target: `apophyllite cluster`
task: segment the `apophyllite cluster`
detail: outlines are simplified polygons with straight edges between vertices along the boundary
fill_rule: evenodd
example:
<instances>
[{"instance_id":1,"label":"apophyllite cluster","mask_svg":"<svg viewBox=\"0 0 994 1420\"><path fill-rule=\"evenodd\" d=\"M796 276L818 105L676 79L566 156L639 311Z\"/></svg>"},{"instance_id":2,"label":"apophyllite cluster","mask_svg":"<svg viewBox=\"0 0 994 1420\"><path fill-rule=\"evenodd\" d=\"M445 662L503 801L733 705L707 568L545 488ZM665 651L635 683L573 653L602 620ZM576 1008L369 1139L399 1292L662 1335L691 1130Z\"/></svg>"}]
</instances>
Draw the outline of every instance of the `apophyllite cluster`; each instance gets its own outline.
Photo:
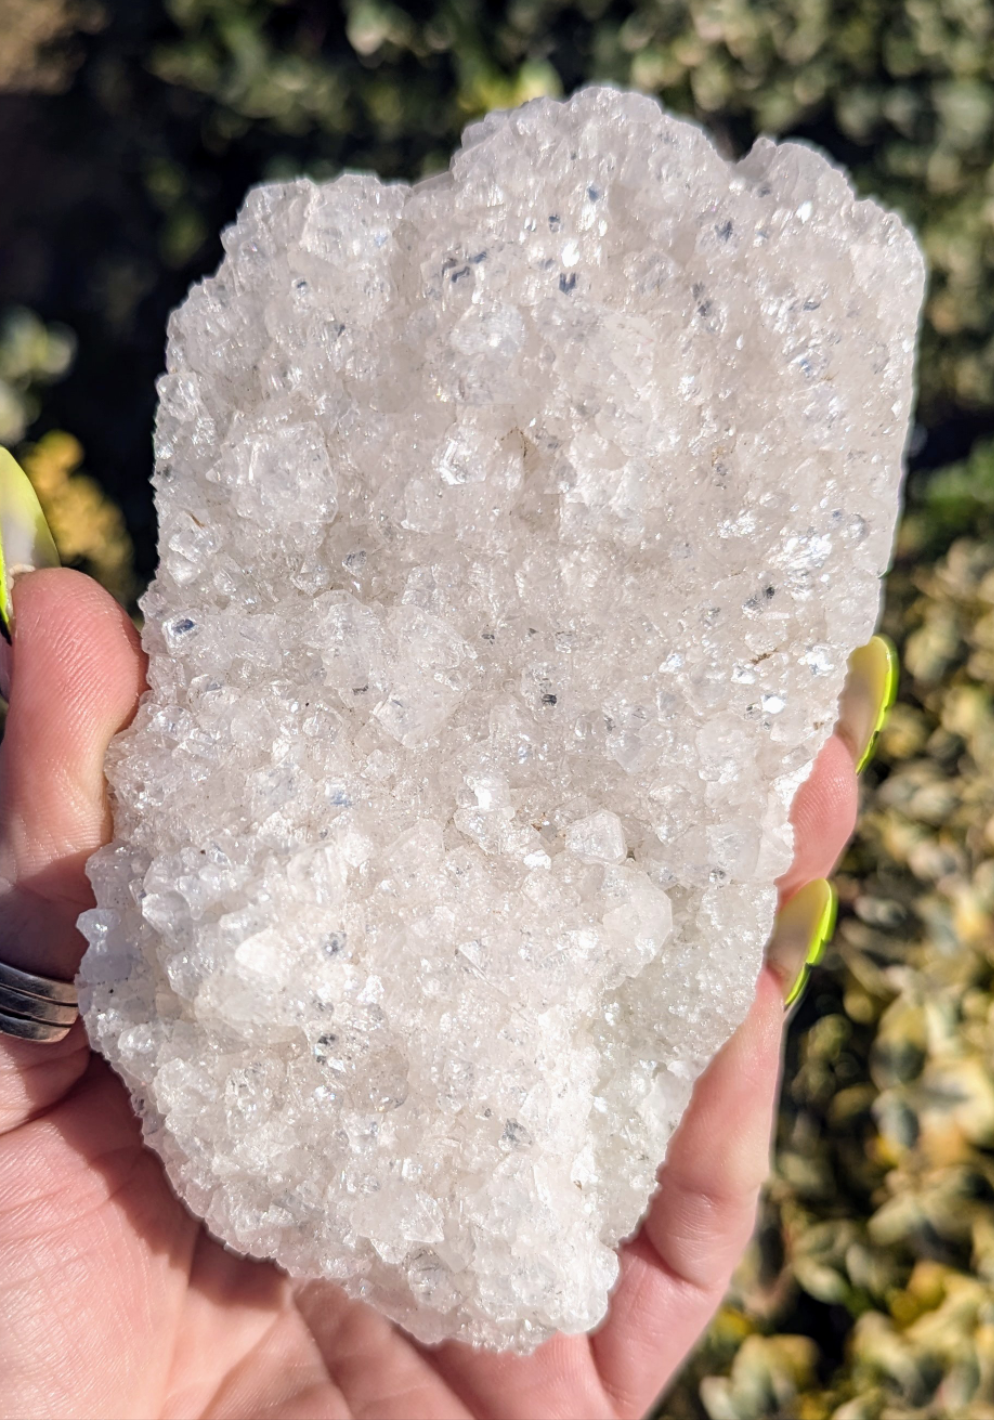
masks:
<instances>
[{"instance_id":1,"label":"apophyllite cluster","mask_svg":"<svg viewBox=\"0 0 994 1420\"><path fill-rule=\"evenodd\" d=\"M695 1078L747 1010L792 844L787 808L832 726L849 651L872 633L895 524L924 266L898 217L854 196L843 174L807 147L762 141L739 163L725 160L702 131L641 96L592 87L563 104L542 99L470 127L449 171L412 186L356 175L262 186L250 193L216 276L195 288L172 322L156 439L161 566L144 603L150 693L108 759L117 837L89 865L98 907L84 916L83 1002L91 1039L126 1080L178 1193L232 1247L341 1284L429 1342L448 1336L518 1350L598 1323L617 1272L614 1247L636 1228Z\"/></svg>"}]
</instances>

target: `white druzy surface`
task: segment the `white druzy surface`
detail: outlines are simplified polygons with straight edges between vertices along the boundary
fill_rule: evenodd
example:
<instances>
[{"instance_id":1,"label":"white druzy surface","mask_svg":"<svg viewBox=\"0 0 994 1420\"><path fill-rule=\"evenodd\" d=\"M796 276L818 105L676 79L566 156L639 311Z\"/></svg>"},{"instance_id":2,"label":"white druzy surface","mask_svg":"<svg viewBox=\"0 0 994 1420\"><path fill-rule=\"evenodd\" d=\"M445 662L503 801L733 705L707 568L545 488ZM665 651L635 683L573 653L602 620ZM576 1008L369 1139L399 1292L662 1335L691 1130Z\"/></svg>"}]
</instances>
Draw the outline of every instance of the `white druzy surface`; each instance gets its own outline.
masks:
<instances>
[{"instance_id":1,"label":"white druzy surface","mask_svg":"<svg viewBox=\"0 0 994 1420\"><path fill-rule=\"evenodd\" d=\"M528 1350L555 1330L584 1331L604 1316L619 1241L635 1230L695 1078L747 1011L774 912L774 880L792 856L787 806L831 729L849 651L872 634L897 511L923 265L898 218L854 198L843 175L807 147L763 141L737 165L649 98L592 87L565 103L540 100L470 127L449 171L412 187L358 175L264 186L250 193L217 276L195 288L172 322L156 439L161 566L145 604L150 693L108 757L117 837L89 865L98 907L84 915L83 1003L91 1039L126 1080L178 1193L232 1247L341 1284L421 1337Z\"/></svg>"}]
</instances>

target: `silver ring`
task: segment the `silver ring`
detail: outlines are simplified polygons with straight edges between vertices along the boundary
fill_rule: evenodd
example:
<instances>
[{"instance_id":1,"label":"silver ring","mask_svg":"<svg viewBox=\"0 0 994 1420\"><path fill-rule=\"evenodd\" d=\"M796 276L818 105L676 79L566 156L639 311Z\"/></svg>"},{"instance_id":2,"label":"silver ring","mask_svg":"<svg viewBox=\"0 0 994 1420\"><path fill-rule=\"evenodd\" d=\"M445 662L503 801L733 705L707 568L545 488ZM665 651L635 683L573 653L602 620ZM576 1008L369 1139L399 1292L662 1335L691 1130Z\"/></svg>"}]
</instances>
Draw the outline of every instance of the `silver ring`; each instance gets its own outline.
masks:
<instances>
[{"instance_id":1,"label":"silver ring","mask_svg":"<svg viewBox=\"0 0 994 1420\"><path fill-rule=\"evenodd\" d=\"M74 984L32 974L0 962L0 1034L41 1043L56 1043L66 1036L78 1018L78 994Z\"/></svg>"}]
</instances>

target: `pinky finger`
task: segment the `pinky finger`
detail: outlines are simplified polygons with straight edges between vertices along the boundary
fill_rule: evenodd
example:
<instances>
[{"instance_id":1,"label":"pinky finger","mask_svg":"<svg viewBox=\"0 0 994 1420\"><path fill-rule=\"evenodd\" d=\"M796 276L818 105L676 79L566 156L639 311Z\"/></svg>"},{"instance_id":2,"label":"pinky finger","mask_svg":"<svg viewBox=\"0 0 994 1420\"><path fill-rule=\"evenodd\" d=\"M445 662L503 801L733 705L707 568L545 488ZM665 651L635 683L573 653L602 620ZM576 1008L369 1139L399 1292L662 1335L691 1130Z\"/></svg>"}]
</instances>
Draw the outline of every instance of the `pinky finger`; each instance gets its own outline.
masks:
<instances>
[{"instance_id":1,"label":"pinky finger","mask_svg":"<svg viewBox=\"0 0 994 1420\"><path fill-rule=\"evenodd\" d=\"M769 969L762 972L751 1014L702 1076L660 1175L660 1186L640 1233L621 1252L622 1271L606 1322L590 1341L602 1383L621 1416L641 1416L677 1370L717 1308L753 1228L759 1192L768 1172L770 1139L777 1091L784 1010L781 984Z\"/></svg>"}]
</instances>

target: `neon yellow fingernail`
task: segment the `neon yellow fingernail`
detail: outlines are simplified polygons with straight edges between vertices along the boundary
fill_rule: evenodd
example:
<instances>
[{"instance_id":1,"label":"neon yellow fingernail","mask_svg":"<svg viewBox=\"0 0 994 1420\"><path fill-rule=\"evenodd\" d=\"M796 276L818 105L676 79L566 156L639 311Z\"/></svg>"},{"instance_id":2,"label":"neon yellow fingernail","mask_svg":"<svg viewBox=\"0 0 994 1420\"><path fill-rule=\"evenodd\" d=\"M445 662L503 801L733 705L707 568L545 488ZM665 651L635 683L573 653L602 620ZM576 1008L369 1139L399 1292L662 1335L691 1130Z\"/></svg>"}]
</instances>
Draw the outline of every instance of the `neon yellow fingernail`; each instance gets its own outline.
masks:
<instances>
[{"instance_id":1,"label":"neon yellow fingernail","mask_svg":"<svg viewBox=\"0 0 994 1420\"><path fill-rule=\"evenodd\" d=\"M834 930L837 913L837 895L833 885L825 879L817 879L798 891L779 911L767 953L767 960L783 981L785 1009L794 1004L802 994L812 967L820 961Z\"/></svg>"},{"instance_id":2,"label":"neon yellow fingernail","mask_svg":"<svg viewBox=\"0 0 994 1420\"><path fill-rule=\"evenodd\" d=\"M821 961L828 943L834 934L838 910L838 895L834 885L829 880L821 879L811 886L819 888L819 895L823 901L821 912L812 935L806 959L806 966L815 966Z\"/></svg>"},{"instance_id":3,"label":"neon yellow fingernail","mask_svg":"<svg viewBox=\"0 0 994 1420\"><path fill-rule=\"evenodd\" d=\"M12 589L14 580L19 574L44 567L59 566L60 560L51 532L31 482L9 451L0 447L0 633L9 641L13 630Z\"/></svg>"},{"instance_id":4,"label":"neon yellow fingernail","mask_svg":"<svg viewBox=\"0 0 994 1420\"><path fill-rule=\"evenodd\" d=\"M840 699L839 726L852 748L857 772L861 772L872 758L878 736L886 721L887 715L895 700L899 681L899 659L896 649L887 637L877 634L865 645L857 649L850 657L846 682Z\"/></svg>"}]
</instances>

